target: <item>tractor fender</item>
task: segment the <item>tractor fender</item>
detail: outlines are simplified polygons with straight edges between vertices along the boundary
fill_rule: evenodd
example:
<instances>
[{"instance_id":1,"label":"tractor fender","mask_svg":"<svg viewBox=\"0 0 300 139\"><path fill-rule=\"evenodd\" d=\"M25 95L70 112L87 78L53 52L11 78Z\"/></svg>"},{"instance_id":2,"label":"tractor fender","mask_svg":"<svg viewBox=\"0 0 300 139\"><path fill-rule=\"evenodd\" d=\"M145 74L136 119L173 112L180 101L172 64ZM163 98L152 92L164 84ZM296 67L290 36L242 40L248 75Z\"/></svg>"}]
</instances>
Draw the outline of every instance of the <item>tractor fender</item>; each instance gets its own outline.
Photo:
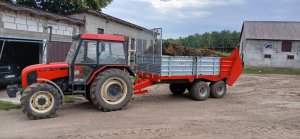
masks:
<instances>
[{"instance_id":1,"label":"tractor fender","mask_svg":"<svg viewBox=\"0 0 300 139\"><path fill-rule=\"evenodd\" d=\"M135 75L131 68L127 65L107 65L105 66L104 66L95 71L91 76L88 81L87 84L90 84L93 80L96 75L102 71L109 69L117 69L126 70L130 75L131 76L135 76Z\"/></svg>"},{"instance_id":2,"label":"tractor fender","mask_svg":"<svg viewBox=\"0 0 300 139\"><path fill-rule=\"evenodd\" d=\"M37 78L37 81L43 82L53 85L59 92L61 94L62 104L64 103L64 96L63 92L59 86L54 82L50 80L42 78Z\"/></svg>"}]
</instances>

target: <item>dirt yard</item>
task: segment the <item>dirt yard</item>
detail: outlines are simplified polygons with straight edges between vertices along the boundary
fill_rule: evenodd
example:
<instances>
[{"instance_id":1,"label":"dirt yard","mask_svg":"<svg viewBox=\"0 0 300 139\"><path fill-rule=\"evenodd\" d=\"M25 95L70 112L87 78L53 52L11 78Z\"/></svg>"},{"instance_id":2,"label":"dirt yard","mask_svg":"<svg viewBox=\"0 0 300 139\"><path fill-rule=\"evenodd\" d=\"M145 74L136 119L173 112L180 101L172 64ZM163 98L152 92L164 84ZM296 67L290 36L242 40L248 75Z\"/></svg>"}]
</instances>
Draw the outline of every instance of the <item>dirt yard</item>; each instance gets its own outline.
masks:
<instances>
[{"instance_id":1,"label":"dirt yard","mask_svg":"<svg viewBox=\"0 0 300 139\"><path fill-rule=\"evenodd\" d=\"M55 118L43 120L29 120L20 110L0 111L0 138L68 138L72 139L91 138L126 138L130 139L139 138L194 138L196 139L203 138L276 138L280 139L287 138L300 138L300 76L272 75L243 75L233 87L228 87L228 93L225 98L220 100L210 99L204 102L198 102L191 100L189 94L182 96L174 96L170 94L167 85L162 85L151 88L151 93L134 97L125 110L113 112L100 112L87 102L63 105Z\"/></svg>"}]
</instances>

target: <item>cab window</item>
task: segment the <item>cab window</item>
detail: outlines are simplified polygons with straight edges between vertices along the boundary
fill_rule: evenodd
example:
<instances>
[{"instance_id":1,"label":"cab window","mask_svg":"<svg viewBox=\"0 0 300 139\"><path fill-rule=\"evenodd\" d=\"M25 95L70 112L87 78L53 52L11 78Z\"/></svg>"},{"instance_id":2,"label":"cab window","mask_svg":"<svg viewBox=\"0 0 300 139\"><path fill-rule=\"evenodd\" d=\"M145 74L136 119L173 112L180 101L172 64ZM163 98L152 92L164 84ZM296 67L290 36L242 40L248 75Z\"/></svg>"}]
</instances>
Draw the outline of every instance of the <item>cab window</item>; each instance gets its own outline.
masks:
<instances>
[{"instance_id":1,"label":"cab window","mask_svg":"<svg viewBox=\"0 0 300 139\"><path fill-rule=\"evenodd\" d=\"M101 44L101 48L99 48L100 52L99 60L99 64L126 64L126 58L123 43L115 42L102 42Z\"/></svg>"},{"instance_id":2,"label":"cab window","mask_svg":"<svg viewBox=\"0 0 300 139\"><path fill-rule=\"evenodd\" d=\"M90 41L84 40L82 43L77 56L75 62L75 64L97 64L97 43L98 45L97 41Z\"/></svg>"}]
</instances>

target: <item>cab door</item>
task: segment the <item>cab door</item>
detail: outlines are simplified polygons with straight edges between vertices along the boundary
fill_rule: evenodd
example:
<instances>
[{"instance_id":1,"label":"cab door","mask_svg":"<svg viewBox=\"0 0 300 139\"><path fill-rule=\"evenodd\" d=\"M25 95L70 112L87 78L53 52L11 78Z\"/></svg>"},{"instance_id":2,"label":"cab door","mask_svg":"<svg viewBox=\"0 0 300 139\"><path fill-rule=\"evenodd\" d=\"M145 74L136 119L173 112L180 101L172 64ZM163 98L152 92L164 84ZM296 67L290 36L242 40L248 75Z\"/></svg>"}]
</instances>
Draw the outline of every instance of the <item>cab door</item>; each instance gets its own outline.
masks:
<instances>
[{"instance_id":1,"label":"cab door","mask_svg":"<svg viewBox=\"0 0 300 139\"><path fill-rule=\"evenodd\" d=\"M73 90L80 90L84 91L87 89L85 88L89 78L94 71L97 67L98 63L98 57L97 59L99 52L99 41L93 40L82 40L77 51L77 53L73 63L71 67L71 80L73 88Z\"/></svg>"}]
</instances>

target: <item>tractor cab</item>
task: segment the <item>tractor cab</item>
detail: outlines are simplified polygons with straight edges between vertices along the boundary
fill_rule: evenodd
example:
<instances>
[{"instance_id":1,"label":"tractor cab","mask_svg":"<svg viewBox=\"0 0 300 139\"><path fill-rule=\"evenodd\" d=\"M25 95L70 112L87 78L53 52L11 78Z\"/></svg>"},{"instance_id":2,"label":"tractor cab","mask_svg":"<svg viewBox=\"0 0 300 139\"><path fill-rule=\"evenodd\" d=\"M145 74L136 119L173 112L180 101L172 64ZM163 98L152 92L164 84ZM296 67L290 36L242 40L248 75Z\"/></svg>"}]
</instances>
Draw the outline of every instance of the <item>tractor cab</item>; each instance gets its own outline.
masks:
<instances>
[{"instance_id":1,"label":"tractor cab","mask_svg":"<svg viewBox=\"0 0 300 139\"><path fill-rule=\"evenodd\" d=\"M108 66L127 66L127 57L125 53L126 51L125 43L125 38L122 36L111 35L97 34L83 34L73 37L73 42L69 52L66 58L66 62L68 62L70 66L69 72L70 72L69 80L69 84L71 84L73 92L84 92L87 90L86 87L94 77L93 73L97 73L97 70L101 69Z\"/></svg>"}]
</instances>

